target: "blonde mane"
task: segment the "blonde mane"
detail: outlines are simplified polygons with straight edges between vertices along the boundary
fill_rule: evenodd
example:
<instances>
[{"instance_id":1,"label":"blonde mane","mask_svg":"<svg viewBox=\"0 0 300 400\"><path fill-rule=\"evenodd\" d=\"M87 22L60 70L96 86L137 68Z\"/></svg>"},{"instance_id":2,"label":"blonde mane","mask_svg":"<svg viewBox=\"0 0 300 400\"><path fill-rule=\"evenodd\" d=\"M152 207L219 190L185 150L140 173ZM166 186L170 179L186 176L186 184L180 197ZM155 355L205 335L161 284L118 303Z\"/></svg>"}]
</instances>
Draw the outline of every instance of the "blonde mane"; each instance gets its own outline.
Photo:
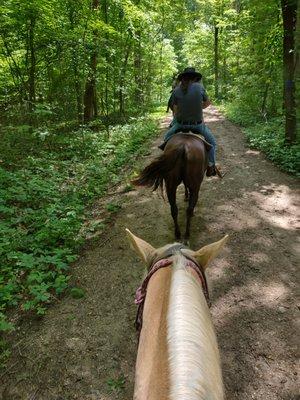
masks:
<instances>
[{"instance_id":1,"label":"blonde mane","mask_svg":"<svg viewBox=\"0 0 300 400\"><path fill-rule=\"evenodd\" d=\"M203 292L201 284L190 271L188 272L185 267L185 257L179 254L174 257L170 293L168 314L167 317L167 338L169 359L170 377L170 400L222 400L224 397L219 353L215 334L209 310Z\"/></svg>"}]
</instances>

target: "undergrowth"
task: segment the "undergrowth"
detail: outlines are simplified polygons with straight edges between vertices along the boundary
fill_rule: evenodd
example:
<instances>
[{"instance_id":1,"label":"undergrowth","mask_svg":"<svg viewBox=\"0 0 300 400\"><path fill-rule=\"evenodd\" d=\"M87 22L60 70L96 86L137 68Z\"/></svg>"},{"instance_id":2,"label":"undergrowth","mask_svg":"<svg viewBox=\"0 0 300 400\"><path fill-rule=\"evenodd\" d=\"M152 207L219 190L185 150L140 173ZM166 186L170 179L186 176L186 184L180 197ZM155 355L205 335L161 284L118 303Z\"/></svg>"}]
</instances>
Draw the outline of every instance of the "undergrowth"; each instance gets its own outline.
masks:
<instances>
[{"instance_id":1,"label":"undergrowth","mask_svg":"<svg viewBox=\"0 0 300 400\"><path fill-rule=\"evenodd\" d=\"M292 145L286 145L285 143L284 122L283 117L275 117L263 122L259 116L243 112L231 105L220 107L230 120L243 126L243 130L250 146L255 149L261 150L266 156L283 170L299 177L300 175L300 143Z\"/></svg>"},{"instance_id":2,"label":"undergrowth","mask_svg":"<svg viewBox=\"0 0 300 400\"><path fill-rule=\"evenodd\" d=\"M69 133L51 132L41 130L32 132L26 127L10 128L1 133L0 151L2 156L0 163L0 261L1 265L0 282L0 331L6 331L14 328L7 318L7 311L14 307L21 311L33 311L40 315L45 313L47 305L68 287L70 264L76 259L79 248L83 241L81 231L87 207L97 197L102 196L110 185L119 182L122 168L132 162L133 158L145 151L150 140L157 132L157 115L132 120L130 124L112 127L109 131L97 132L84 128Z\"/></svg>"}]
</instances>

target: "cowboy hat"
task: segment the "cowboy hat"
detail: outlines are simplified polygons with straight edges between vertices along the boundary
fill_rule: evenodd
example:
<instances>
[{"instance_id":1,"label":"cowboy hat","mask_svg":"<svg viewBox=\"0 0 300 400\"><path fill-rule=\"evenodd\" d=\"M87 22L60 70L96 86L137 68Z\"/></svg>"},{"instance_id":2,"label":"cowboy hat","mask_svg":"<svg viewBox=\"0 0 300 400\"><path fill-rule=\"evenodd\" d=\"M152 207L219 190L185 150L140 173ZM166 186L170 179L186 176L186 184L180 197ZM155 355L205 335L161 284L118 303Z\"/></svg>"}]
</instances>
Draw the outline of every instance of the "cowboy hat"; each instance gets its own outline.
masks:
<instances>
[{"instance_id":1,"label":"cowboy hat","mask_svg":"<svg viewBox=\"0 0 300 400\"><path fill-rule=\"evenodd\" d=\"M191 67L186 67L183 72L178 75L178 80L182 80L184 78L182 77L189 76L195 78L199 78L199 81L202 77L202 74L196 71L195 68Z\"/></svg>"}]
</instances>

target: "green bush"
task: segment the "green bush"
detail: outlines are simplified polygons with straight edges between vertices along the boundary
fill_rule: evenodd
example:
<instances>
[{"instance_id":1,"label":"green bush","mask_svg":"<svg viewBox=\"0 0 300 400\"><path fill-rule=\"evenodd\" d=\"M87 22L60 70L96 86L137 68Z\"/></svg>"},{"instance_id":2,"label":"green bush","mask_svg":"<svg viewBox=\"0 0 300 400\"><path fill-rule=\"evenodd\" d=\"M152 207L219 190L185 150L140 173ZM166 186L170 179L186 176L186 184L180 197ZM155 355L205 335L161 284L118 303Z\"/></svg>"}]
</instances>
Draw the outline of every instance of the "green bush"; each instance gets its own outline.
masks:
<instances>
[{"instance_id":1,"label":"green bush","mask_svg":"<svg viewBox=\"0 0 300 400\"><path fill-rule=\"evenodd\" d=\"M82 241L81 228L85 217L86 207L97 197L101 196L111 184L120 181L121 169L125 164L129 164L132 158L146 149L147 141L157 133L157 121L149 116L133 120L131 124L113 127L107 132L94 132L88 129L81 129L75 132L63 133L56 132L43 135L33 132L31 137L26 130L26 146L23 152L20 144L18 155L8 150L16 139L11 132L2 135L0 151L3 155L0 170L0 260L1 264L0 283L0 331L13 329L5 317L7 310L14 306L26 311L32 310L41 315L45 313L47 304L51 302L54 296L59 296L68 286L70 264L76 259ZM118 207L114 206L111 212L116 212Z\"/></svg>"},{"instance_id":2,"label":"green bush","mask_svg":"<svg viewBox=\"0 0 300 400\"><path fill-rule=\"evenodd\" d=\"M295 175L300 176L300 167L299 163L300 157L300 144L298 143L290 146L285 144L284 120L281 116L272 118L267 121L261 121L263 117L248 110L246 106L242 109L231 103L232 104L220 105L219 107L231 121L244 127L243 132L244 132L251 147L262 151L266 156L283 170Z\"/></svg>"},{"instance_id":3,"label":"green bush","mask_svg":"<svg viewBox=\"0 0 300 400\"><path fill-rule=\"evenodd\" d=\"M267 158L271 160L275 163L282 169L297 176L300 176L300 143L290 146L285 145L284 128L282 118L276 118L267 123L258 123L251 127L247 127L244 131L251 147L261 150L266 154Z\"/></svg>"}]
</instances>

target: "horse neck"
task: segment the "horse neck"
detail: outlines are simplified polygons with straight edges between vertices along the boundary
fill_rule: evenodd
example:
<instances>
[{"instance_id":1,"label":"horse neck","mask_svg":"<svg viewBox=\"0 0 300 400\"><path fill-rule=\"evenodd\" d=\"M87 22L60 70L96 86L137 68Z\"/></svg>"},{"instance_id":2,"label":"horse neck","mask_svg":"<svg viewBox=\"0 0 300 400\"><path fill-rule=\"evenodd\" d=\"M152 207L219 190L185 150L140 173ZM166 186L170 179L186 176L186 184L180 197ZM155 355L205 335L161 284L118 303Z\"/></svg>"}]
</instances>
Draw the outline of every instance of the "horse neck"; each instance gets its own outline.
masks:
<instances>
[{"instance_id":1,"label":"horse neck","mask_svg":"<svg viewBox=\"0 0 300 400\"><path fill-rule=\"evenodd\" d=\"M201 284L195 272L185 266L186 260L182 255L175 255L172 267L163 268L155 273L149 281L143 315L143 327L141 332L136 367L134 400L184 400L219 400L224 399L218 349L209 310L203 293Z\"/></svg>"},{"instance_id":2,"label":"horse neck","mask_svg":"<svg viewBox=\"0 0 300 400\"><path fill-rule=\"evenodd\" d=\"M168 361L167 338L167 317L169 302L169 295L172 271L170 267L166 267L159 270L152 276L148 284L143 314L143 326L140 336L136 367L134 396L134 400L160 400L162 399L169 400L169 374Z\"/></svg>"}]
</instances>

